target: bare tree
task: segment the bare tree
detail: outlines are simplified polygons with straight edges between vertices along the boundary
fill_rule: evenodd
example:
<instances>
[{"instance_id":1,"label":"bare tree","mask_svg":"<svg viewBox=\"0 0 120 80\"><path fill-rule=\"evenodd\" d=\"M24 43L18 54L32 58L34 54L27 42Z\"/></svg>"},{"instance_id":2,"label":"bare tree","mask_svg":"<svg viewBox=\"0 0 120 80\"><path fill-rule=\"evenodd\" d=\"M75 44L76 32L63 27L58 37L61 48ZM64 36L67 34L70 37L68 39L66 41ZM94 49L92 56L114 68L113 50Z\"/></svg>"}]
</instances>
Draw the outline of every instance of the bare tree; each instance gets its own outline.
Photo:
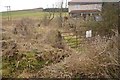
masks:
<instances>
[{"instance_id":1,"label":"bare tree","mask_svg":"<svg viewBox=\"0 0 120 80\"><path fill-rule=\"evenodd\" d=\"M62 21L63 23L62 18L63 14L62 16L63 8L63 0L61 0L58 4L59 11L59 15L58 19L59 17L58 22L58 26L61 27L62 27Z\"/></svg>"},{"instance_id":2,"label":"bare tree","mask_svg":"<svg viewBox=\"0 0 120 80\"><path fill-rule=\"evenodd\" d=\"M51 20L52 21L54 18L55 10L52 11L51 9L49 12L49 22L48 22L49 24ZM54 5L53 3L53 7L54 9Z\"/></svg>"},{"instance_id":3,"label":"bare tree","mask_svg":"<svg viewBox=\"0 0 120 80\"><path fill-rule=\"evenodd\" d=\"M48 13L49 14L45 13L43 19L43 23L45 26L49 25L49 24L54 18L55 10L54 9L53 10L49 8L48 9ZM54 4L53 5L53 9L54 8Z\"/></svg>"}]
</instances>

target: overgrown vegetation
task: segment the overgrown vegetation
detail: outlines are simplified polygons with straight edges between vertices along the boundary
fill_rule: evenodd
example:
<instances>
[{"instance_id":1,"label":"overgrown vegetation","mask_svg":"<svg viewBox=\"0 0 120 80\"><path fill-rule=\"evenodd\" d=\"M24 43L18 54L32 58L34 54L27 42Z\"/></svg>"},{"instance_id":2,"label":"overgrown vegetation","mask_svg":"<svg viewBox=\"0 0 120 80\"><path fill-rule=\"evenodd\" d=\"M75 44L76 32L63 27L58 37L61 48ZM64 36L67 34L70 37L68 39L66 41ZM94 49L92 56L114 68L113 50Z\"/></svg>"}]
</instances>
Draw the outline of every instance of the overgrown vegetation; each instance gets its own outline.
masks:
<instances>
[{"instance_id":1,"label":"overgrown vegetation","mask_svg":"<svg viewBox=\"0 0 120 80\"><path fill-rule=\"evenodd\" d=\"M94 31L97 31L95 32L101 36L105 36L112 37L110 36L115 35L114 31L112 30L117 30L118 28L118 3L117 2L115 3L105 3L103 4L103 8L101 13L102 17L102 21L96 22L89 22L88 21L87 26Z\"/></svg>"},{"instance_id":2,"label":"overgrown vegetation","mask_svg":"<svg viewBox=\"0 0 120 80\"><path fill-rule=\"evenodd\" d=\"M7 24L5 20L3 20L3 28L2 35L3 35L1 43L2 43L2 76L8 78L35 78L33 77L42 78L110 78L119 78L118 74L119 72L120 66L118 60L119 56L118 55L118 33L117 29L118 23L117 19L118 17L117 13L116 2L113 6L113 3L105 3L103 8L103 12L101 13L103 21L82 21L79 19L73 19L68 17L68 19L63 22L62 23L62 27L57 27L61 25L58 24L56 27L56 22L60 23L59 22L60 19L56 20L54 13L49 13L49 14L44 17L41 18L42 22L38 28L39 19L37 22L34 19L30 18L26 18L26 17L11 23ZM90 28L93 32L93 37L89 39L85 38L85 31L90 30ZM62 15L59 12L58 16L62 18L62 20L64 20ZM46 20L51 20L49 24ZM53 14L54 17L52 17L52 14ZM66 34L63 33L66 32Z\"/></svg>"}]
</instances>

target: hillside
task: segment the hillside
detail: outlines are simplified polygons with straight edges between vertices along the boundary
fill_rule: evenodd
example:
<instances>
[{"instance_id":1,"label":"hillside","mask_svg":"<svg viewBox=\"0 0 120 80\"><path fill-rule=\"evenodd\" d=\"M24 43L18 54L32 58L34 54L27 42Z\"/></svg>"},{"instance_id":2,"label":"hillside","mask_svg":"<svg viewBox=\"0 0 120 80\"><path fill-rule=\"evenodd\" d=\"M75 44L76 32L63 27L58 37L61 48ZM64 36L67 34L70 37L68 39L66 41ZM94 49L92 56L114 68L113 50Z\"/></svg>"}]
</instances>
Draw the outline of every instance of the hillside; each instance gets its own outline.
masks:
<instances>
[{"instance_id":1,"label":"hillside","mask_svg":"<svg viewBox=\"0 0 120 80\"><path fill-rule=\"evenodd\" d=\"M8 16L12 18L10 19L18 19L26 17L30 17L33 18L38 19L42 17L46 14L49 14L49 12L55 12L55 15L58 15L59 14L59 10L61 9L57 8L48 8L44 9L40 8L37 8L33 9L29 9L19 10L7 12L0 12L0 16L1 15L3 19L7 19L8 17ZM63 8L63 14L67 14L67 11L66 13L67 9L65 8Z\"/></svg>"}]
</instances>

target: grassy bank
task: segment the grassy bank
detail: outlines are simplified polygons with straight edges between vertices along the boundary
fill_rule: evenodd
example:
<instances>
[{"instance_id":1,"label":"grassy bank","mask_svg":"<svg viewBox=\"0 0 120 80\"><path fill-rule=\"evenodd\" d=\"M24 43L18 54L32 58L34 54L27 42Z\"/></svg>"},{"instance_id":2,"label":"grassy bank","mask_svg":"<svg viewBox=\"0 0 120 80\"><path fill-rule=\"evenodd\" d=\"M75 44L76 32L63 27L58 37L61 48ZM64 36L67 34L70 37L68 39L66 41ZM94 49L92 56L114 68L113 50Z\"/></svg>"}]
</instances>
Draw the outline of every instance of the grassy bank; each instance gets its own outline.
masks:
<instances>
[{"instance_id":1,"label":"grassy bank","mask_svg":"<svg viewBox=\"0 0 120 80\"><path fill-rule=\"evenodd\" d=\"M2 19L7 19L8 17L9 14L13 20L14 19L15 19L27 17L38 19L42 17L44 17L45 14L48 14L49 16L49 12L33 11L29 11L25 10L27 11L17 11L5 12L1 12L0 15L2 15ZM58 16L59 14L59 12L55 12L55 16ZM68 13L63 12L63 15L68 14ZM51 13L52 13L52 12L51 11Z\"/></svg>"}]
</instances>

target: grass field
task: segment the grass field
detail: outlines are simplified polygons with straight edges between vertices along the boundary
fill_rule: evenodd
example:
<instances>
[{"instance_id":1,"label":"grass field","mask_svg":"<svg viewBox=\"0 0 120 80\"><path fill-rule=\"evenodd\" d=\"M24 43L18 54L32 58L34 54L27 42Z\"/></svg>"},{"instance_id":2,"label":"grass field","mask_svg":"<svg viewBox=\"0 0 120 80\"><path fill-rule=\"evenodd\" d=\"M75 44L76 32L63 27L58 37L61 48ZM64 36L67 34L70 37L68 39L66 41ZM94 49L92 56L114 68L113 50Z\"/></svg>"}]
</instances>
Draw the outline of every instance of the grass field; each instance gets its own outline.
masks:
<instances>
[{"instance_id":1,"label":"grass field","mask_svg":"<svg viewBox=\"0 0 120 80\"><path fill-rule=\"evenodd\" d=\"M49 14L49 12L33 11L25 10L27 11L17 11L5 12L1 12L0 15L2 15L2 19L7 19L8 17L8 15L10 15L12 19L17 19L21 18L28 17L35 19L38 19L42 17L46 14L50 15ZM59 15L59 12L55 12L55 16ZM63 15L67 14L66 15L69 13L65 12L67 13L63 12ZM52 13L52 12L51 11L51 13Z\"/></svg>"}]
</instances>

